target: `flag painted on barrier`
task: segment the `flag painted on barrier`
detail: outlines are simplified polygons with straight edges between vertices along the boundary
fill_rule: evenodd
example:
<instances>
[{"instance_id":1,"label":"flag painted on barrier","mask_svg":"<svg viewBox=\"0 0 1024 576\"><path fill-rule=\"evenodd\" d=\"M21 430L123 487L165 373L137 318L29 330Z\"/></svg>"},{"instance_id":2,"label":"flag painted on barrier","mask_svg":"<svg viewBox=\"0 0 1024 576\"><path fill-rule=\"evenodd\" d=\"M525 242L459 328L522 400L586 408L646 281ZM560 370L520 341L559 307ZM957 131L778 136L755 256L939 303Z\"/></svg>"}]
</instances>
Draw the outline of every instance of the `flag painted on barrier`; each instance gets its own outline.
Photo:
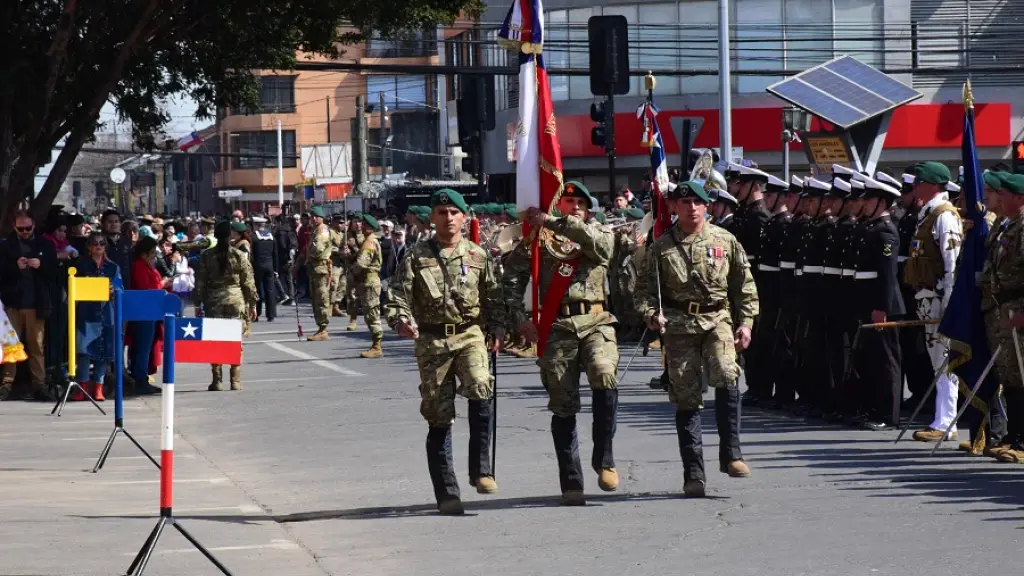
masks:
<instances>
[{"instance_id":1,"label":"flag painted on barrier","mask_svg":"<svg viewBox=\"0 0 1024 576\"><path fill-rule=\"evenodd\" d=\"M183 318L177 322L175 338L175 363L203 363L236 365L241 364L242 352L242 321L237 319L203 318Z\"/></svg>"}]
</instances>

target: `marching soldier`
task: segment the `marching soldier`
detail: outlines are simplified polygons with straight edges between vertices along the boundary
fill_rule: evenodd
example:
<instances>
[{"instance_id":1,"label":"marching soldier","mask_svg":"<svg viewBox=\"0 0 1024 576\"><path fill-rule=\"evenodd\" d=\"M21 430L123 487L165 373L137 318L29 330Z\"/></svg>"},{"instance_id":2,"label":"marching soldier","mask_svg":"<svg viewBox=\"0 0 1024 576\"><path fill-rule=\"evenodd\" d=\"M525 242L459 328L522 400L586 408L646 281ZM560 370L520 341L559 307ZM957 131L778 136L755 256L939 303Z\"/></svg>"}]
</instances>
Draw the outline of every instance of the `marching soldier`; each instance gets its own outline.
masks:
<instances>
[{"instance_id":1,"label":"marching soldier","mask_svg":"<svg viewBox=\"0 0 1024 576\"><path fill-rule=\"evenodd\" d=\"M378 221L371 215L362 212L361 217L362 232L364 239L353 265L353 278L356 284L356 293L364 313L364 320L371 333L372 339L371 347L359 355L364 358L379 358L383 356L382 345L383 334L380 318L380 305L381 285L380 272L382 265L382 255L380 243L375 233L381 229Z\"/></svg>"},{"instance_id":2,"label":"marching soldier","mask_svg":"<svg viewBox=\"0 0 1024 576\"><path fill-rule=\"evenodd\" d=\"M403 337L416 339L415 352L420 371L421 413L429 425L426 444L428 468L439 511L443 514L462 514L463 510L451 446L453 424L456 416L455 399L457 394L467 398L470 433L469 450L469 482L482 494L495 493L498 489L490 465L490 452L494 383L488 368L488 351L485 344L485 336L493 337L493 350L498 350L504 335L505 311L500 285L483 249L462 237L462 230L468 209L461 194L447 188L433 193L431 218L437 227L436 238L409 247L409 252L401 262L392 284L387 316L389 325Z\"/></svg>"},{"instance_id":3,"label":"marching soldier","mask_svg":"<svg viewBox=\"0 0 1024 576\"><path fill-rule=\"evenodd\" d=\"M728 229L734 219L735 213L739 206L738 200L726 190L718 190L716 196L711 208L711 213L713 217L713 222L718 226Z\"/></svg>"},{"instance_id":4,"label":"marching soldier","mask_svg":"<svg viewBox=\"0 0 1024 576\"><path fill-rule=\"evenodd\" d=\"M344 317L345 313L342 309L342 304L344 300L347 286L347 280L345 260L342 250L345 245L345 238L347 234L347 224L344 214L338 213L332 217L332 226L331 273L331 317Z\"/></svg>"},{"instance_id":5,"label":"marching soldier","mask_svg":"<svg viewBox=\"0 0 1024 576\"><path fill-rule=\"evenodd\" d=\"M277 243L272 233L266 229L267 219L260 216L252 216L253 228L252 261L259 298L256 307L256 320L262 313L262 304L266 301L266 315L268 322L273 322L276 317L278 298L276 287L276 281L278 274L275 268L278 261Z\"/></svg>"},{"instance_id":6,"label":"marching soldier","mask_svg":"<svg viewBox=\"0 0 1024 576\"><path fill-rule=\"evenodd\" d=\"M330 317L331 242L331 232L325 223L326 216L321 206L314 206L310 211L312 229L309 238L309 244L306 256L314 317L318 328L317 332L307 338L308 341L324 341L328 339L328 329Z\"/></svg>"},{"instance_id":7,"label":"marching soldier","mask_svg":"<svg viewBox=\"0 0 1024 576\"><path fill-rule=\"evenodd\" d=\"M945 189L950 180L950 170L939 162L923 162L915 165L915 180L912 193L924 203L918 215L918 225L912 242L910 256L904 271L904 281L914 288L918 317L924 320L940 320L952 293L955 271L963 236L961 223L956 207L949 202ZM956 429L951 432L948 438L943 438L946 429L952 422L957 410L958 378L943 367L943 373L937 377L935 408L935 418L927 428L914 433L914 439L926 442L957 439ZM934 371L941 368L948 353L948 341L937 332L938 325L925 326L927 347Z\"/></svg>"},{"instance_id":8,"label":"marching soldier","mask_svg":"<svg viewBox=\"0 0 1024 576\"><path fill-rule=\"evenodd\" d=\"M524 304L524 296L531 269L530 242L521 242L506 261L503 283L505 304L515 317L522 335L543 348L538 364L541 370L541 379L549 396L548 408L552 413L551 428L558 463L562 505L585 505L583 476L578 450L576 416L580 409L579 374L585 370L593 392L594 442L591 464L597 474L600 489L613 492L620 485L613 454L618 401L616 374L619 355L614 327L616 318L604 308L607 269L614 247L614 233L588 222L589 211L599 209L598 203L584 186L577 182L567 182L558 204L558 211L565 216L556 218L536 208L527 210L527 223L541 235L540 293L545 296L540 328L550 325L550 333L543 343L537 327L528 318Z\"/></svg>"},{"instance_id":9,"label":"marching soldier","mask_svg":"<svg viewBox=\"0 0 1024 576\"><path fill-rule=\"evenodd\" d=\"M345 263L347 313L349 317L349 323L346 331L355 331L357 327L357 319L361 309L361 302L357 293L357 285L354 275L354 266L356 257L365 240L362 229L361 213L357 212L350 215L348 223L348 231L345 248L342 249L342 258Z\"/></svg>"},{"instance_id":10,"label":"marching soldier","mask_svg":"<svg viewBox=\"0 0 1024 576\"><path fill-rule=\"evenodd\" d=\"M201 253L196 270L195 287L193 293L196 317L227 318L236 318L243 321L243 336L249 336L249 322L255 315L258 296L249 259L244 253L230 245L231 232L245 229L244 223L223 221L215 225L214 236L217 241L216 246ZM207 390L222 391L222 364L212 364L212 382ZM229 371L231 390L242 390L241 365L232 365Z\"/></svg>"},{"instance_id":11,"label":"marching soldier","mask_svg":"<svg viewBox=\"0 0 1024 576\"><path fill-rule=\"evenodd\" d=\"M703 457L700 411L702 407L701 374L706 372L711 386L715 388L715 407L720 443L719 463L721 471L735 477L749 476L750 472L741 455L739 436L739 403L738 380L741 372L736 355L750 345L751 333L758 310L757 290L742 246L729 232L704 221L709 199L701 183L688 180L667 195L669 207L678 217L675 226L657 239L647 252L637 288L637 310L655 332L663 331L670 399L676 407L675 419L684 471L683 493L692 497L704 497L706 479ZM661 303L658 298L659 282L661 286Z\"/></svg>"}]
</instances>

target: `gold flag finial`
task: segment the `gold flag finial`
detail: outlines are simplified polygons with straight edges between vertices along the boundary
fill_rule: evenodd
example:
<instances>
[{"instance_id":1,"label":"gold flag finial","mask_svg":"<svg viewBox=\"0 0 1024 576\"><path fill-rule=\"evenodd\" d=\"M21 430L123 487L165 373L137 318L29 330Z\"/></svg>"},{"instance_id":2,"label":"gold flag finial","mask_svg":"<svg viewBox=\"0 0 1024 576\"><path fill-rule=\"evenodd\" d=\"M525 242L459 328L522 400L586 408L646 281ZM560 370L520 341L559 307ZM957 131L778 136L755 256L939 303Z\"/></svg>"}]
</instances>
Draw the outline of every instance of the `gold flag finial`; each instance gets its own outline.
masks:
<instances>
[{"instance_id":1,"label":"gold flag finial","mask_svg":"<svg viewBox=\"0 0 1024 576\"><path fill-rule=\"evenodd\" d=\"M645 88L646 90L651 91L655 89L656 85L656 80L651 70L644 76Z\"/></svg>"},{"instance_id":2,"label":"gold flag finial","mask_svg":"<svg viewBox=\"0 0 1024 576\"><path fill-rule=\"evenodd\" d=\"M974 106L974 100L970 82L970 79L964 84L963 91L963 102L965 107L965 111L969 110L973 110Z\"/></svg>"}]
</instances>

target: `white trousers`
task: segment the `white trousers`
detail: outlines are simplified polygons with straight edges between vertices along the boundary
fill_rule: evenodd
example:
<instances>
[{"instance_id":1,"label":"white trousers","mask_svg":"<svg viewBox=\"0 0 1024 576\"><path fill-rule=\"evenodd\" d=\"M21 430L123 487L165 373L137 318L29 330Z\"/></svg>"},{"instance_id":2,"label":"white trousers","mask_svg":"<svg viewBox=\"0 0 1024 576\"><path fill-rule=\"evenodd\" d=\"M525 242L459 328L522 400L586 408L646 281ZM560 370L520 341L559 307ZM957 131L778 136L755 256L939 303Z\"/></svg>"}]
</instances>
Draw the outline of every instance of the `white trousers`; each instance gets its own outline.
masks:
<instances>
[{"instance_id":1,"label":"white trousers","mask_svg":"<svg viewBox=\"0 0 1024 576\"><path fill-rule=\"evenodd\" d=\"M942 374L938 376L936 387L935 412L935 417L929 428L939 430L945 430L956 416L958 393L958 378L944 369ZM926 325L925 329L927 349L933 369L938 371L945 361L948 355L948 340L938 334L938 325ZM942 302L932 290L922 290L916 296L917 310L919 319L940 319L942 314Z\"/></svg>"}]
</instances>

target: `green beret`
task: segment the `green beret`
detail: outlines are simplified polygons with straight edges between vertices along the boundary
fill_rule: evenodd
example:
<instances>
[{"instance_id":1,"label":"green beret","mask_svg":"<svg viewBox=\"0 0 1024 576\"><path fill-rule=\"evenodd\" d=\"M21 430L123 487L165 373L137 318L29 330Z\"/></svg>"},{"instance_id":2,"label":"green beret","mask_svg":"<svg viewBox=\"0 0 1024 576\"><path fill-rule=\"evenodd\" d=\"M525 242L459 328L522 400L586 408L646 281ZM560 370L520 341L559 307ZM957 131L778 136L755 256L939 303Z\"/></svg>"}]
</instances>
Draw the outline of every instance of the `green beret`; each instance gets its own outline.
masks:
<instances>
[{"instance_id":1,"label":"green beret","mask_svg":"<svg viewBox=\"0 0 1024 576\"><path fill-rule=\"evenodd\" d=\"M443 206L450 205L455 207L464 214L468 213L469 209L462 194L452 189L444 188L433 193L431 197L431 209L439 205Z\"/></svg>"},{"instance_id":2,"label":"green beret","mask_svg":"<svg viewBox=\"0 0 1024 576\"><path fill-rule=\"evenodd\" d=\"M601 224L605 224L607 223L607 219L606 214L602 211L597 211L594 216L597 221Z\"/></svg>"},{"instance_id":3,"label":"green beret","mask_svg":"<svg viewBox=\"0 0 1024 576\"><path fill-rule=\"evenodd\" d=\"M696 197L706 203L710 203L710 198L704 188L703 183L696 181L687 181L681 183L673 190L667 194L667 198L674 200Z\"/></svg>"},{"instance_id":4,"label":"green beret","mask_svg":"<svg viewBox=\"0 0 1024 576\"><path fill-rule=\"evenodd\" d=\"M932 161L918 163L915 167L914 171L916 178L916 183L927 183L939 185L945 185L950 181L951 175L948 167L941 163Z\"/></svg>"},{"instance_id":5,"label":"green beret","mask_svg":"<svg viewBox=\"0 0 1024 576\"><path fill-rule=\"evenodd\" d=\"M504 209L505 215L513 219L518 219L518 214L517 209L515 204L505 204Z\"/></svg>"},{"instance_id":6,"label":"green beret","mask_svg":"<svg viewBox=\"0 0 1024 576\"><path fill-rule=\"evenodd\" d=\"M230 229L235 232L244 233L247 229L246 225L243 222L235 221L230 223Z\"/></svg>"},{"instance_id":7,"label":"green beret","mask_svg":"<svg viewBox=\"0 0 1024 576\"><path fill-rule=\"evenodd\" d=\"M1024 194L1024 174L1020 174L1005 172L1000 172L998 176L1001 182L1001 188L1018 195Z\"/></svg>"},{"instance_id":8,"label":"green beret","mask_svg":"<svg viewBox=\"0 0 1024 576\"><path fill-rule=\"evenodd\" d=\"M218 236L227 236L232 228L230 221L226 220L219 220L215 225L214 233L215 237Z\"/></svg>"},{"instance_id":9,"label":"green beret","mask_svg":"<svg viewBox=\"0 0 1024 576\"><path fill-rule=\"evenodd\" d=\"M629 208L624 210L626 218L642 219L646 216L642 209L634 207Z\"/></svg>"},{"instance_id":10,"label":"green beret","mask_svg":"<svg viewBox=\"0 0 1024 576\"><path fill-rule=\"evenodd\" d=\"M1003 183L1000 173L992 171L985 171L983 175L984 184L989 187L995 190L999 190L1003 187Z\"/></svg>"},{"instance_id":11,"label":"green beret","mask_svg":"<svg viewBox=\"0 0 1024 576\"><path fill-rule=\"evenodd\" d=\"M376 218L369 214L361 213L359 216L360 219L368 224L376 231L380 231L380 224Z\"/></svg>"},{"instance_id":12,"label":"green beret","mask_svg":"<svg viewBox=\"0 0 1024 576\"><path fill-rule=\"evenodd\" d=\"M588 189L581 183L577 181L571 181L566 183L563 192L562 197L574 197L587 199L590 210L595 210L600 207L597 199L591 195Z\"/></svg>"},{"instance_id":13,"label":"green beret","mask_svg":"<svg viewBox=\"0 0 1024 576\"><path fill-rule=\"evenodd\" d=\"M419 215L421 213L419 209L421 207L414 205L409 205L407 208L407 212L415 215Z\"/></svg>"},{"instance_id":14,"label":"green beret","mask_svg":"<svg viewBox=\"0 0 1024 576\"><path fill-rule=\"evenodd\" d=\"M310 215L322 218L326 218L326 214L321 206L314 206L310 211Z\"/></svg>"},{"instance_id":15,"label":"green beret","mask_svg":"<svg viewBox=\"0 0 1024 576\"><path fill-rule=\"evenodd\" d=\"M417 216L418 220L422 223L430 223L429 214L424 212L420 212Z\"/></svg>"}]
</instances>

